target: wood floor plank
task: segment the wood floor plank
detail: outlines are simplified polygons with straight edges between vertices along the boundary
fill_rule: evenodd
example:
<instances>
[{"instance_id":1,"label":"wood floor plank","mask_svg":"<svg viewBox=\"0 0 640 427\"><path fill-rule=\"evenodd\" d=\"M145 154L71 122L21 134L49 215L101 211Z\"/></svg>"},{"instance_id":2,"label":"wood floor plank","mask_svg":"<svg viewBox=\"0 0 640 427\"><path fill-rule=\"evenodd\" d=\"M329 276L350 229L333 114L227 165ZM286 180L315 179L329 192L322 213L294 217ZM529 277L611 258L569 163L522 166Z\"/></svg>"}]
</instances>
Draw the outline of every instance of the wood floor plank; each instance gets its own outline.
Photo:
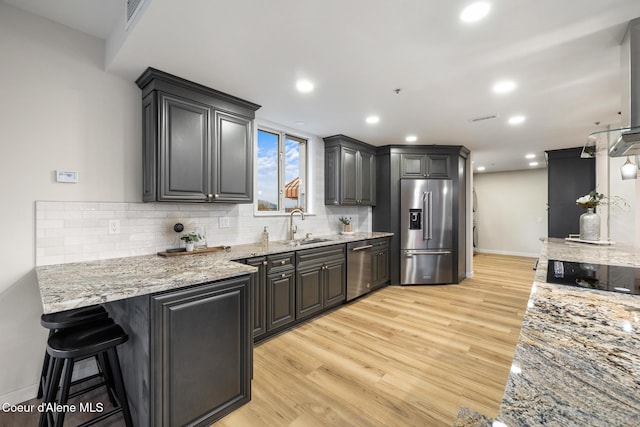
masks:
<instances>
[{"instance_id":1,"label":"wood floor plank","mask_svg":"<svg viewBox=\"0 0 640 427\"><path fill-rule=\"evenodd\" d=\"M474 276L458 285L436 286L387 287L256 346L252 402L217 422L215 427L260 426L314 427L327 426L450 426L461 405L491 416L497 415L533 280L533 259L498 255L480 254L474 257Z\"/></svg>"}]
</instances>

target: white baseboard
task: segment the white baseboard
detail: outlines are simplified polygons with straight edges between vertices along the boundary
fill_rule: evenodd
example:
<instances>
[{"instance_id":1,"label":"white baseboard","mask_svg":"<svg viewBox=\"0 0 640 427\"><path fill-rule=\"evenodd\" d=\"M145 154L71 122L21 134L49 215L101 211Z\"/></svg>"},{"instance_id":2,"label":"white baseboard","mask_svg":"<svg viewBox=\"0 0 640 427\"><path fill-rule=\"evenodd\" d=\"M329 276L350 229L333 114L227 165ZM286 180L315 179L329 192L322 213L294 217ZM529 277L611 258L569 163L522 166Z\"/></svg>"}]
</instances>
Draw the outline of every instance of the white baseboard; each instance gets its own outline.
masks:
<instances>
[{"instance_id":1,"label":"white baseboard","mask_svg":"<svg viewBox=\"0 0 640 427\"><path fill-rule=\"evenodd\" d=\"M36 398L39 385L35 383L16 390L0 395L0 404L7 403L11 405L16 405ZM72 380L87 377L98 372L94 358L82 360L75 364Z\"/></svg>"},{"instance_id":2,"label":"white baseboard","mask_svg":"<svg viewBox=\"0 0 640 427\"><path fill-rule=\"evenodd\" d=\"M464 277L469 278L473 278L474 276L474 271L468 271L470 272L466 272L466 276Z\"/></svg>"},{"instance_id":3,"label":"white baseboard","mask_svg":"<svg viewBox=\"0 0 640 427\"><path fill-rule=\"evenodd\" d=\"M0 395L0 402L5 403L12 405L16 405L21 403L35 398L37 394L38 388L38 383L29 385L2 395Z\"/></svg>"},{"instance_id":4,"label":"white baseboard","mask_svg":"<svg viewBox=\"0 0 640 427\"><path fill-rule=\"evenodd\" d=\"M539 257L539 253L530 253L518 252L506 251L486 249L476 248L474 250L479 253L483 253L492 254L523 257L537 258Z\"/></svg>"}]
</instances>

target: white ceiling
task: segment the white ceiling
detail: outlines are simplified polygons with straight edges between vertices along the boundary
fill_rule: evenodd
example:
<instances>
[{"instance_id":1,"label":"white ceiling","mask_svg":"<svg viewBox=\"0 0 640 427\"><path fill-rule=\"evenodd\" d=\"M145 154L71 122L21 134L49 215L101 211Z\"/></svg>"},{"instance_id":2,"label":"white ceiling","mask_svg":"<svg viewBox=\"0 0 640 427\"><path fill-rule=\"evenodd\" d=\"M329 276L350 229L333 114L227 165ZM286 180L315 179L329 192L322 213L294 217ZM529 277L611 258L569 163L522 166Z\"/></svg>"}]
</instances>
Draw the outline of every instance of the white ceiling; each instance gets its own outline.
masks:
<instances>
[{"instance_id":1,"label":"white ceiling","mask_svg":"<svg viewBox=\"0 0 640 427\"><path fill-rule=\"evenodd\" d=\"M525 153L535 153L544 167L544 150L582 146L588 134L609 124L618 123L621 99L620 43L629 20L640 16L640 0L490 0L493 9L484 21L464 25L457 17L470 0L230 0L151 0L128 33L124 33L125 0L4 0L5 2L108 41L111 47L105 68L134 82L148 65L262 105L257 117L322 137L342 133L374 145L403 144L406 134L417 135L417 144L442 144L463 145L472 150L476 166L485 165L488 172L529 168ZM494 95L490 87L504 77L517 81L518 89L507 95ZM314 81L316 90L309 94L297 93L294 81L301 76ZM507 125L507 119L514 114L526 115L526 122L517 126ZM475 123L469 119L495 113L498 118ZM377 114L381 121L375 125L365 124L365 116Z\"/></svg>"}]
</instances>

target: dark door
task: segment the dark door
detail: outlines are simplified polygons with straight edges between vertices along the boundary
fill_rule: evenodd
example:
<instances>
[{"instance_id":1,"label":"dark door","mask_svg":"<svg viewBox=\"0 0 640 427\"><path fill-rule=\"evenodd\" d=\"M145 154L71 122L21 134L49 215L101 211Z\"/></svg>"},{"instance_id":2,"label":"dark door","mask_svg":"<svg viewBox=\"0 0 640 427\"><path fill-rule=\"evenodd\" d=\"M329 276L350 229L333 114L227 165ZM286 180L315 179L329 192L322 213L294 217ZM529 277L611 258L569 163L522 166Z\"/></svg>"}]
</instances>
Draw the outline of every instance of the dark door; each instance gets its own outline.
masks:
<instances>
[{"instance_id":1,"label":"dark door","mask_svg":"<svg viewBox=\"0 0 640 427\"><path fill-rule=\"evenodd\" d=\"M296 310L297 318L299 319L319 311L323 308L323 277L324 270L322 265L316 265L310 267L298 269L296 280Z\"/></svg>"},{"instance_id":2,"label":"dark door","mask_svg":"<svg viewBox=\"0 0 640 427\"><path fill-rule=\"evenodd\" d=\"M358 151L347 147L342 147L341 178L341 188L342 190L341 205L353 205L357 204L358 198L358 192L357 188L359 183L357 161Z\"/></svg>"},{"instance_id":3,"label":"dark door","mask_svg":"<svg viewBox=\"0 0 640 427\"><path fill-rule=\"evenodd\" d=\"M265 257L247 259L247 264L258 268L258 272L251 274L251 289L252 293L251 297L253 334L254 339L266 333L266 258Z\"/></svg>"},{"instance_id":4,"label":"dark door","mask_svg":"<svg viewBox=\"0 0 640 427\"><path fill-rule=\"evenodd\" d=\"M358 190L359 191L358 198L358 204L375 206L375 157L373 153L363 151L359 151L358 160L359 158L358 171L359 175Z\"/></svg>"},{"instance_id":5,"label":"dark door","mask_svg":"<svg viewBox=\"0 0 640 427\"><path fill-rule=\"evenodd\" d=\"M253 160L253 151L251 134L252 130L251 121L244 118L216 111L216 149L214 167L214 181L211 186L215 201L240 203L245 202L252 202L253 190L253 174L252 170Z\"/></svg>"},{"instance_id":6,"label":"dark door","mask_svg":"<svg viewBox=\"0 0 640 427\"><path fill-rule=\"evenodd\" d=\"M270 274L267 278L267 330L270 331L295 321L295 279L293 270L285 273Z\"/></svg>"},{"instance_id":7,"label":"dark door","mask_svg":"<svg viewBox=\"0 0 640 427\"><path fill-rule=\"evenodd\" d=\"M202 423L209 424L250 399L250 370L252 346L249 307L248 277L173 292L152 298L153 316L153 366L151 371L155 373L154 406L155 420L153 424L159 426L173 426Z\"/></svg>"},{"instance_id":8,"label":"dark door","mask_svg":"<svg viewBox=\"0 0 640 427\"><path fill-rule=\"evenodd\" d=\"M579 234L579 216L586 211L575 203L576 199L587 194L595 188L595 158L581 158L582 147L577 148L547 151L548 165L548 237L565 238L572 234Z\"/></svg>"},{"instance_id":9,"label":"dark door","mask_svg":"<svg viewBox=\"0 0 640 427\"><path fill-rule=\"evenodd\" d=\"M325 298L324 303L326 307L342 304L346 299L346 264L343 256L343 259L327 262L324 266L324 280Z\"/></svg>"},{"instance_id":10,"label":"dark door","mask_svg":"<svg viewBox=\"0 0 640 427\"><path fill-rule=\"evenodd\" d=\"M159 99L161 107L161 134L159 152L159 200L173 200L206 201L209 187L210 175L209 164L211 141L210 123L211 117L211 108L203 104L166 94L160 92Z\"/></svg>"}]
</instances>

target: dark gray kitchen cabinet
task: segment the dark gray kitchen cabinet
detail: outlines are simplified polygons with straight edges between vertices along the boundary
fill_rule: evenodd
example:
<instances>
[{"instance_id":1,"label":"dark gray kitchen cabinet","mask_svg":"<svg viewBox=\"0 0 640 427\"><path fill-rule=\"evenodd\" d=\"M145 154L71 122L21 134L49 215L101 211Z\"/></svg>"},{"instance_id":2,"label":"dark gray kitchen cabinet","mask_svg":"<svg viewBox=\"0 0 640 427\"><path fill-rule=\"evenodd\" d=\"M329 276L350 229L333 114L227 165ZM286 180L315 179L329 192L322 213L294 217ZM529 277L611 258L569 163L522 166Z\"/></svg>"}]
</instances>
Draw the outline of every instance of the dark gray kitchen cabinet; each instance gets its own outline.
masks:
<instances>
[{"instance_id":1,"label":"dark gray kitchen cabinet","mask_svg":"<svg viewBox=\"0 0 640 427\"><path fill-rule=\"evenodd\" d=\"M371 251L372 280L371 285L373 289L378 288L388 283L390 278L389 271L389 239L385 238L372 240L370 242L372 246Z\"/></svg>"},{"instance_id":2,"label":"dark gray kitchen cabinet","mask_svg":"<svg viewBox=\"0 0 640 427\"><path fill-rule=\"evenodd\" d=\"M250 283L251 285L251 291L252 323L254 340L262 335L266 332L266 278L267 264L266 257L257 257L245 260L247 264L258 268L258 272L252 274Z\"/></svg>"},{"instance_id":3,"label":"dark gray kitchen cabinet","mask_svg":"<svg viewBox=\"0 0 640 427\"><path fill-rule=\"evenodd\" d=\"M249 401L251 397L251 374L253 342L250 309L250 275L238 277L151 295L147 295L111 302L105 305L112 318L126 329L130 339L119 351L124 380L135 426L208 426Z\"/></svg>"},{"instance_id":4,"label":"dark gray kitchen cabinet","mask_svg":"<svg viewBox=\"0 0 640 427\"><path fill-rule=\"evenodd\" d=\"M281 254L267 256L266 296L267 302L266 301L267 320L266 327L269 332L279 329L296 321L295 310L295 268L293 264L294 252Z\"/></svg>"},{"instance_id":5,"label":"dark gray kitchen cabinet","mask_svg":"<svg viewBox=\"0 0 640 427\"><path fill-rule=\"evenodd\" d=\"M297 308L296 312L299 318L305 317L330 307L341 304L346 300L346 258L344 245L338 245L298 251L296 255L296 296Z\"/></svg>"},{"instance_id":6,"label":"dark gray kitchen cabinet","mask_svg":"<svg viewBox=\"0 0 640 427\"><path fill-rule=\"evenodd\" d=\"M325 204L340 205L375 205L376 182L375 171L375 152L372 146L365 143L343 135L338 135L325 138Z\"/></svg>"},{"instance_id":7,"label":"dark gray kitchen cabinet","mask_svg":"<svg viewBox=\"0 0 640 427\"><path fill-rule=\"evenodd\" d=\"M154 349L152 356L155 367L153 372L155 385L154 404L155 425L169 426L198 425L208 425L250 400L252 335L249 320L249 279L230 279L223 282L178 291L152 298Z\"/></svg>"},{"instance_id":8,"label":"dark gray kitchen cabinet","mask_svg":"<svg viewBox=\"0 0 640 427\"><path fill-rule=\"evenodd\" d=\"M565 238L572 234L579 234L579 216L586 211L576 204L575 200L595 189L596 181L596 167L595 158L581 158L582 147L546 151L548 182L548 237Z\"/></svg>"},{"instance_id":9,"label":"dark gray kitchen cabinet","mask_svg":"<svg viewBox=\"0 0 640 427\"><path fill-rule=\"evenodd\" d=\"M450 178L450 170L451 156L446 154L431 154L409 153L404 153L400 155L401 174L401 178Z\"/></svg>"},{"instance_id":10,"label":"dark gray kitchen cabinet","mask_svg":"<svg viewBox=\"0 0 640 427\"><path fill-rule=\"evenodd\" d=\"M258 105L154 69L148 68L136 81L143 93L143 201L210 202L251 203L253 198L253 121Z\"/></svg>"}]
</instances>

